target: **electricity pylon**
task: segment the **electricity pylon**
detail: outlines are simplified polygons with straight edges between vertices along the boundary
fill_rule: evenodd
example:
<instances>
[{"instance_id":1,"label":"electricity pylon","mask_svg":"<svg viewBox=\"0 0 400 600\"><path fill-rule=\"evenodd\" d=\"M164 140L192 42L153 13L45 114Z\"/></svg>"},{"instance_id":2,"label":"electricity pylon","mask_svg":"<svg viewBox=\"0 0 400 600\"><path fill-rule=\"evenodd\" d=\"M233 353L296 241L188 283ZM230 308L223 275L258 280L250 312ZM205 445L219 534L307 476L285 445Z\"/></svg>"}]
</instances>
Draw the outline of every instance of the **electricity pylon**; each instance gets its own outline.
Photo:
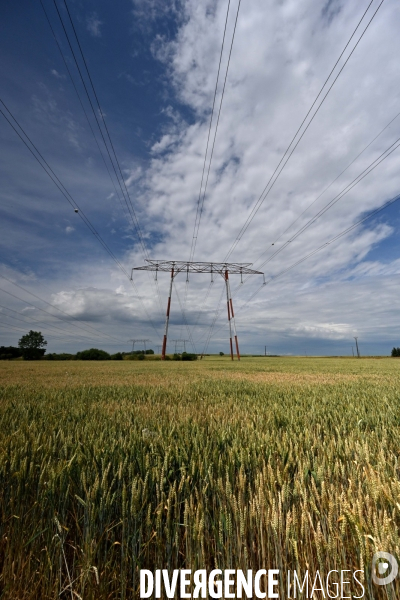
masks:
<instances>
[{"instance_id":1,"label":"electricity pylon","mask_svg":"<svg viewBox=\"0 0 400 600\"><path fill-rule=\"evenodd\" d=\"M134 347L136 343L143 343L144 345L144 349L146 353L146 342L148 342L151 340L147 339L131 339L128 341L132 342L132 354L134 351Z\"/></svg>"},{"instance_id":2,"label":"electricity pylon","mask_svg":"<svg viewBox=\"0 0 400 600\"><path fill-rule=\"evenodd\" d=\"M179 343L183 343L184 347L184 352L186 352L186 342L190 341L188 340L182 339L178 339L176 340L172 340L170 341L175 342L175 354L177 351L177 344Z\"/></svg>"},{"instance_id":3,"label":"electricity pylon","mask_svg":"<svg viewBox=\"0 0 400 600\"><path fill-rule=\"evenodd\" d=\"M134 270L156 271L156 281L158 271L167 272L171 273L169 293L167 306L165 328L162 346L162 359L165 360L171 303L172 291L174 279L180 272L186 272L186 280L189 281L189 273L211 273L211 282L214 274L220 274L224 279L226 288L227 306L229 328L230 340L230 348L231 360L233 360L233 331L235 340L237 359L240 360L240 354L231 293L229 279L229 274L241 274L241 283L243 283L243 275L260 274L264 276L264 273L250 269L251 263L224 263L171 261L146 259L147 265L140 267L132 268L131 279Z\"/></svg>"}]
</instances>

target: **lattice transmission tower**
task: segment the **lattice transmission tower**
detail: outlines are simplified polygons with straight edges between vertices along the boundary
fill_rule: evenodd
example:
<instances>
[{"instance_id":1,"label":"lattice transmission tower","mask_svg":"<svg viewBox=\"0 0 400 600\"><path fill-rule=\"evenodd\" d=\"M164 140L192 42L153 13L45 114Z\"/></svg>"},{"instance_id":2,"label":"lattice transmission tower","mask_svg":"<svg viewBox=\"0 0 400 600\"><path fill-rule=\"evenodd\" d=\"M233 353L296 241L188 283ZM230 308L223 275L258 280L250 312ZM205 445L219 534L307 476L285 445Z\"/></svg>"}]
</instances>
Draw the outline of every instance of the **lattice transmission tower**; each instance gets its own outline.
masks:
<instances>
[{"instance_id":1,"label":"lattice transmission tower","mask_svg":"<svg viewBox=\"0 0 400 600\"><path fill-rule=\"evenodd\" d=\"M184 351L186 354L186 342L188 342L191 340L183 339L175 339L177 340L172 340L170 341L175 342L175 354L177 351L178 344L183 344Z\"/></svg>"},{"instance_id":2,"label":"lattice transmission tower","mask_svg":"<svg viewBox=\"0 0 400 600\"><path fill-rule=\"evenodd\" d=\"M146 342L148 342L151 340L147 339L131 339L128 341L132 342L132 353L134 352L134 348L136 343L143 343L144 345L144 350L146 354Z\"/></svg>"},{"instance_id":3,"label":"lattice transmission tower","mask_svg":"<svg viewBox=\"0 0 400 600\"><path fill-rule=\"evenodd\" d=\"M162 344L162 359L165 359L167 343L169 321L174 278L181 272L186 272L186 281L189 281L189 273L210 273L212 282L214 273L222 276L225 282L227 303L227 308L230 338L230 351L231 359L234 360L232 326L233 328L236 349L237 359L240 360L240 354L230 286L229 279L229 274L239 274L243 284L243 275L251 275L255 274L264 275L264 273L250 269L251 263L227 263L172 261L146 259L147 264L143 266L132 268L131 277L132 280L133 270L152 271L156 273L155 278L157 280L158 271L171 273L170 285L167 306L165 328Z\"/></svg>"}]
</instances>

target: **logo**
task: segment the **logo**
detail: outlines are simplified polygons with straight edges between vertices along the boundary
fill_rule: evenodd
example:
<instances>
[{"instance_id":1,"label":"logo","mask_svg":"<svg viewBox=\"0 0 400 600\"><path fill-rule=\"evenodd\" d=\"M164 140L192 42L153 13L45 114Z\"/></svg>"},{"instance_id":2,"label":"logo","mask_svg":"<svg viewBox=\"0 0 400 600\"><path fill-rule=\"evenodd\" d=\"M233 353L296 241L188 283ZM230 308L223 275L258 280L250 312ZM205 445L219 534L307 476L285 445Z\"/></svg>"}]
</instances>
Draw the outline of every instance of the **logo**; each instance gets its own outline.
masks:
<instances>
[{"instance_id":1,"label":"logo","mask_svg":"<svg viewBox=\"0 0 400 600\"><path fill-rule=\"evenodd\" d=\"M380 551L374 554L372 562L372 576L373 582L377 585L383 586L392 583L398 574L398 564L394 556L389 553Z\"/></svg>"}]
</instances>

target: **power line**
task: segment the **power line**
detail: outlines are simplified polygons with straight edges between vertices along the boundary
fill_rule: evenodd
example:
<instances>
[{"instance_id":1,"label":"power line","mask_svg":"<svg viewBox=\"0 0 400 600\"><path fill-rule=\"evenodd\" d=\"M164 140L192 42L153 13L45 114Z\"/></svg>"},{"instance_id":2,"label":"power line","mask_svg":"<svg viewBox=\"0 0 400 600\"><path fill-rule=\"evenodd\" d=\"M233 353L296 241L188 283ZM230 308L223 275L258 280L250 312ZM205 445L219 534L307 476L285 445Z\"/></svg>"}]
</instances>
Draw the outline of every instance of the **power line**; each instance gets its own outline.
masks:
<instances>
[{"instance_id":1,"label":"power line","mask_svg":"<svg viewBox=\"0 0 400 600\"><path fill-rule=\"evenodd\" d=\"M192 244L189 261L193 261L197 242L198 235L204 204L208 183L210 171L215 145L218 129L225 90L232 52L241 2L241 0L239 0L234 27L225 74L224 82L220 102L217 120L215 129L205 185L201 202L200 200L206 161L213 115L218 83L223 50L230 3L229 0L226 17L225 26L219 64L211 116L208 134L206 150L201 181L195 224L193 233Z\"/></svg>"},{"instance_id":2,"label":"power line","mask_svg":"<svg viewBox=\"0 0 400 600\"><path fill-rule=\"evenodd\" d=\"M81 321L56 306L41 298L32 292L31 292L22 286L12 281L12 280L1 274L0 273L0 277L4 279L13 285L17 287L33 297L58 311L67 317L71 318L75 321ZM104 337L104 336L119 342L121 341L113 336L103 333L89 325L85 324L83 326L79 326L62 317L55 315L44 309L38 309L49 314L79 329L90 329L98 335ZM37 308L36 306L15 296L18 299ZM4 291L8 294L13 295L7 291L2 289Z\"/></svg>"},{"instance_id":3,"label":"power line","mask_svg":"<svg viewBox=\"0 0 400 600\"><path fill-rule=\"evenodd\" d=\"M329 245L340 239L344 236L349 233L361 224L370 219L387 208L391 205L400 200L400 194L387 201L387 202L383 205L360 219L355 223L336 235L328 241L322 244L317 248L298 260L294 263L277 274L271 277L270 280L264 284L267 285L279 278L297 266L301 264ZM262 284L256 291L247 302L237 310L242 310L247 305L264 286Z\"/></svg>"},{"instance_id":4,"label":"power line","mask_svg":"<svg viewBox=\"0 0 400 600\"><path fill-rule=\"evenodd\" d=\"M97 115L95 110L76 56L74 51L67 31L55 0L53 0L55 7L80 77L94 117L105 147L116 178L133 224L138 236L145 257L149 257L147 251L137 217L122 174L121 168L116 155L115 151L96 92L87 65L73 22L66 3L65 3L68 14L79 48L98 106L99 112L105 127L108 138L114 154L119 171L127 196L125 196L118 174L113 161ZM81 99L72 77L62 50L57 40L49 18L42 1L41 4L57 45L61 54L83 110L104 162L118 198L122 207L122 201L116 188L93 130L89 121ZM156 289L161 313L162 312L159 288L156 281ZM152 321L147 313L150 322ZM129 199L130 207L128 204Z\"/></svg>"},{"instance_id":5,"label":"power line","mask_svg":"<svg viewBox=\"0 0 400 600\"><path fill-rule=\"evenodd\" d=\"M56 35L42 0L40 0L41 5L43 9L45 16L61 56L70 79L73 86L82 109L96 144L108 173L111 182L114 188L116 195L120 202L123 210L124 208L120 195L113 179L110 171L100 146L97 139L94 131L85 108L78 90L67 62L65 56L59 43ZM96 117L96 113L94 116Z\"/></svg>"},{"instance_id":6,"label":"power line","mask_svg":"<svg viewBox=\"0 0 400 600\"><path fill-rule=\"evenodd\" d=\"M229 250L224 260L228 259L238 244L263 203L272 189L279 177L288 162L311 124L316 116L325 100L363 37L384 1L382 0L358 39L338 73L317 107L309 121L300 136L291 150L290 149L304 124L329 80L331 76L360 25L374 0L371 0L346 45L328 76L314 101L298 129L292 139L285 152L256 203L238 234L236 239Z\"/></svg>"},{"instance_id":7,"label":"power line","mask_svg":"<svg viewBox=\"0 0 400 600\"><path fill-rule=\"evenodd\" d=\"M295 240L324 214L331 208L368 175L394 152L400 145L400 136L378 157L373 161L355 178L321 209L302 226L296 233L292 235L290 239L285 242L282 247L278 249L260 265L260 268L270 262L292 242Z\"/></svg>"},{"instance_id":8,"label":"power line","mask_svg":"<svg viewBox=\"0 0 400 600\"><path fill-rule=\"evenodd\" d=\"M67 323L68 325L72 325L73 327L77 327L73 322L67 321L56 315L50 312L35 305L28 301L23 299L16 295L15 295L8 291L3 288L0 288L0 291L26 304L27 304L40 311L50 315L52 317L60 320ZM84 335L88 335L89 334L85 332L82 337L84 337ZM29 291L22 288L28 293L30 293ZM104 335L100 333L102 332L98 332L99 335ZM53 308L57 308L55 306L51 305ZM65 333L70 334L70 331ZM90 335L94 335L90 332L89 333Z\"/></svg>"},{"instance_id":9,"label":"power line","mask_svg":"<svg viewBox=\"0 0 400 600\"><path fill-rule=\"evenodd\" d=\"M259 292L267 285L273 282L297 266L301 264L331 244L345 236L361 224L370 219L396 202L400 200L400 194L385 202L385 203L380 207L358 220L358 221L347 228L303 257L271 278L257 289L247 301L238 308L237 313L242 312ZM218 332L223 327L219 327L217 331Z\"/></svg>"},{"instance_id":10,"label":"power line","mask_svg":"<svg viewBox=\"0 0 400 600\"><path fill-rule=\"evenodd\" d=\"M181 302L178 292L177 287L174 280L174 286L176 294L181 311L182 316L186 327L190 342L193 348L195 353L197 354L196 346L195 346L191 332L189 326L187 322L186 315Z\"/></svg>"},{"instance_id":11,"label":"power line","mask_svg":"<svg viewBox=\"0 0 400 600\"><path fill-rule=\"evenodd\" d=\"M17 317L0 312L0 316L2 315L8 318L11 318L27 324L28 325L33 322L38 323L41 327L45 327L47 329L53 329L61 332L65 335L72 335L71 332L66 331L57 326L53 324L49 324L41 320L36 319L31 316L25 314L14 310L6 306L0 305L0 307L17 315L23 316L27 320L21 319ZM10 293L0 287L0 290L8 294ZM13 297L18 299L24 302L24 301L16 296L12 295ZM84 337L88 334L80 334Z\"/></svg>"},{"instance_id":12,"label":"power line","mask_svg":"<svg viewBox=\"0 0 400 600\"><path fill-rule=\"evenodd\" d=\"M371 0L344 48L339 56L311 106L276 167L268 182L250 213L231 247L226 255L224 260L228 259L238 244L264 201L273 187L287 163L314 119L326 98L361 40L384 0L381 1L378 7L359 38L324 96L318 106L293 148L290 150L298 135L316 103L318 100L342 57L368 11L374 1ZM280 167L283 161L282 167Z\"/></svg>"},{"instance_id":13,"label":"power line","mask_svg":"<svg viewBox=\"0 0 400 600\"><path fill-rule=\"evenodd\" d=\"M158 334L157 330L153 323L149 314L137 292L136 286L130 278L128 273L106 243L101 236L96 230L81 208L68 191L27 134L8 108L0 98L0 101L22 133L19 132L0 107L0 112L7 121L18 136L28 149L32 155L57 187L64 197L100 243L120 269L128 279L135 290L138 298L152 326ZM23 136L28 140L32 147L31 148Z\"/></svg>"},{"instance_id":14,"label":"power line","mask_svg":"<svg viewBox=\"0 0 400 600\"><path fill-rule=\"evenodd\" d=\"M314 201L305 208L302 212L274 241L272 245L275 245L292 226L317 202L336 181L353 165L356 161L380 136L400 115L400 112L395 115L395 116L361 151L333 180L317 197ZM267 252L266 250L261 256Z\"/></svg>"},{"instance_id":15,"label":"power line","mask_svg":"<svg viewBox=\"0 0 400 600\"><path fill-rule=\"evenodd\" d=\"M0 102L7 111L19 129L23 133L21 134L13 124L1 108L0 107L0 112L43 169L57 187L67 201L79 216L85 223L93 235L95 235L114 261L129 279L129 276L127 272L115 256L104 240L101 237L85 214L83 210L74 199L65 187L38 149L6 105L0 97ZM23 136L27 139L35 151L35 153L26 141Z\"/></svg>"},{"instance_id":16,"label":"power line","mask_svg":"<svg viewBox=\"0 0 400 600\"><path fill-rule=\"evenodd\" d=\"M195 234L201 199L201 195L207 157L212 124L215 104L218 85L224 45L228 18L230 6L230 0L228 0L228 5L226 14L224 30L222 43L221 48L218 68L212 107L209 125L208 132L205 155L204 154L204 159L198 199L197 203L197 207L194 227L189 261L193 260L192 259L192 252L195 238Z\"/></svg>"},{"instance_id":17,"label":"power line","mask_svg":"<svg viewBox=\"0 0 400 600\"><path fill-rule=\"evenodd\" d=\"M90 83L98 108L112 151L119 172L120 178L124 186L125 192L130 204L135 221L137 231L142 247L145 258L148 258L146 246L144 242L143 237L133 204L126 186L119 161L115 151L114 145L111 138L104 115L104 113L101 107L97 93L82 49L66 0L64 2L68 15L74 34ZM64 27L64 30L68 39L68 35ZM61 21L62 21L60 13L58 12ZM55 4L56 6L56 0L53 0Z\"/></svg>"},{"instance_id":18,"label":"power line","mask_svg":"<svg viewBox=\"0 0 400 600\"><path fill-rule=\"evenodd\" d=\"M68 16L85 68L97 105L98 109L116 164L118 168L120 179L118 176L107 145L102 132L96 113L94 109L85 83L80 69L61 15L59 11L55 0L53 0L55 6L66 37L88 98L91 106L105 145L122 193L132 218L132 220L139 238L144 257L145 258L149 257L147 249L137 216L128 190L123 176L121 167L110 134L99 100L78 36L68 6L67 1L63 0ZM162 312L160 293L157 280L155 282L156 291L161 314ZM124 189L122 189L121 182L122 182Z\"/></svg>"},{"instance_id":19,"label":"power line","mask_svg":"<svg viewBox=\"0 0 400 600\"><path fill-rule=\"evenodd\" d=\"M215 326L217 319L221 310L221 304L224 294L224 288L222 288L221 294L215 312L213 320L209 329L209 333L208 333L202 354L202 355L206 354Z\"/></svg>"},{"instance_id":20,"label":"power line","mask_svg":"<svg viewBox=\"0 0 400 600\"><path fill-rule=\"evenodd\" d=\"M104 115L103 109L101 108L100 103L82 48L77 32L68 7L67 1L64 0L64 4L68 14L68 16L85 68L96 101L100 116L110 144L114 158L118 168L119 174L125 190L125 195L117 174L116 175L124 198L129 200L131 211L131 215L142 247L144 258L149 258L149 256L133 203L131 198L123 176L121 166L116 153ZM72 53L83 82L83 78L76 59L66 30L60 13L57 7L56 0L53 1L55 5ZM157 280L155 282L156 291L161 312L162 312L160 292ZM95 118L97 118L94 110ZM105 144L104 137L103 140Z\"/></svg>"},{"instance_id":21,"label":"power line","mask_svg":"<svg viewBox=\"0 0 400 600\"><path fill-rule=\"evenodd\" d=\"M193 328L195 328L197 325L203 308L206 304L212 288L213 284L213 280L212 279L207 290L207 292L205 298L201 307L198 311L197 316L196 316Z\"/></svg>"},{"instance_id":22,"label":"power line","mask_svg":"<svg viewBox=\"0 0 400 600\"><path fill-rule=\"evenodd\" d=\"M52 313L45 309L41 308L30 302L0 287L0 291L27 305L31 306L35 309L47 314L54 318L66 323L66 324L80 329L84 332L80 334L75 334L74 332L66 331L59 328L54 324L46 326L62 331L68 336L77 335L83 339L87 336L89 340L93 340L93 335L91 332L87 332L79 326L72 322ZM109 336L93 328L91 329L104 339L104 336L117 340L119 345L124 342L115 338ZM48 304L53 308L60 311L61 309L37 297L40 300ZM23 314L8 308L9 307L2 307L18 314ZM23 287L22 290L31 295L34 295ZM27 318L36 322L41 322L31 317ZM107 342L108 344L115 345L115 342ZM79 319L74 318L72 319L81 322ZM19 288L18 284L11 282ZM85 324L86 327L91 327ZM69 313L63 313L67 315Z\"/></svg>"},{"instance_id":23,"label":"power line","mask_svg":"<svg viewBox=\"0 0 400 600\"><path fill-rule=\"evenodd\" d=\"M239 0L234 29L230 49L225 75L224 83L220 103L217 122L214 135L211 154L209 162L205 187L202 199L201 198L210 138L219 79L225 41L230 5L230 0L228 2L225 20L223 36L220 53L217 75L215 86L209 125L201 179L195 219L192 238L189 262L193 261L196 247L198 234L204 203L210 170L214 149L218 128L227 77L230 63L231 53L236 30L237 21L241 0ZM183 306L183 312L186 308L188 289L188 279L185 285L185 292Z\"/></svg>"},{"instance_id":24,"label":"power line","mask_svg":"<svg viewBox=\"0 0 400 600\"><path fill-rule=\"evenodd\" d=\"M213 141L209 164L208 167L207 176L202 199L201 206L199 213L197 228L194 237L193 251L191 253L191 260L193 260L197 241L201 218L202 215L209 177L216 139L220 117L228 73L231 57L237 24L241 2L241 0L239 0L238 5L233 33L231 43L228 60L222 92L221 97L217 121Z\"/></svg>"},{"instance_id":25,"label":"power line","mask_svg":"<svg viewBox=\"0 0 400 600\"><path fill-rule=\"evenodd\" d=\"M6 322L0 321L0 324L2 328L8 328L25 333L26 333L26 328L24 329L21 328L10 324ZM53 339L61 339L64 341L72 341L70 340L66 340L60 336L52 334L53 333L46 333L46 337L52 336ZM9 317L8 315L4 315L10 318L14 318L13 317Z\"/></svg>"},{"instance_id":26,"label":"power line","mask_svg":"<svg viewBox=\"0 0 400 600\"><path fill-rule=\"evenodd\" d=\"M132 205L130 207L121 184L118 174L103 132L101 128L99 119L95 109L76 56L72 46L70 38L66 29L60 12L57 5L56 0L53 0L54 4L65 35L81 80L87 97L106 150L116 178L120 188L133 224L135 228L145 256L147 257L146 251L139 228L135 212ZM103 112L98 102L100 117L101 115L104 125L105 121ZM85 65L86 65L82 52L81 52ZM96 92L94 90L95 97L97 98ZM66 7L69 15L68 7ZM91 82L90 75L89 78Z\"/></svg>"}]
</instances>

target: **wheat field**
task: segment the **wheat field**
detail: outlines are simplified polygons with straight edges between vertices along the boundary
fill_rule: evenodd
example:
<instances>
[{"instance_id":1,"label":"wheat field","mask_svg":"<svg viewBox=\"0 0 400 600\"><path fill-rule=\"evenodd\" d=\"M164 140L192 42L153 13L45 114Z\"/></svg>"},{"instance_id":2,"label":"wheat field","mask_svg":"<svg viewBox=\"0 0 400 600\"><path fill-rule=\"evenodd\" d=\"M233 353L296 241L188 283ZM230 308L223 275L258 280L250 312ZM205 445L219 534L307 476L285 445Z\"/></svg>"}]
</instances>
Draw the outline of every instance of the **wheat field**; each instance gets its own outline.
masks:
<instances>
[{"instance_id":1,"label":"wheat field","mask_svg":"<svg viewBox=\"0 0 400 600\"><path fill-rule=\"evenodd\" d=\"M0 362L0 597L5 600L81 599L86 600L139 598L139 569L278 569L317 572L323 577L332 569L364 570L365 598L400 598L400 578L388 586L375 586L370 579L372 554L381 549L400 558L400 464L400 361L395 359L285 358L248 358L233 363L226 357L209 357L195 363L144 361L96 362L4 361ZM279 598L288 598L282 584ZM312 597L324 598L322 591Z\"/></svg>"}]
</instances>

